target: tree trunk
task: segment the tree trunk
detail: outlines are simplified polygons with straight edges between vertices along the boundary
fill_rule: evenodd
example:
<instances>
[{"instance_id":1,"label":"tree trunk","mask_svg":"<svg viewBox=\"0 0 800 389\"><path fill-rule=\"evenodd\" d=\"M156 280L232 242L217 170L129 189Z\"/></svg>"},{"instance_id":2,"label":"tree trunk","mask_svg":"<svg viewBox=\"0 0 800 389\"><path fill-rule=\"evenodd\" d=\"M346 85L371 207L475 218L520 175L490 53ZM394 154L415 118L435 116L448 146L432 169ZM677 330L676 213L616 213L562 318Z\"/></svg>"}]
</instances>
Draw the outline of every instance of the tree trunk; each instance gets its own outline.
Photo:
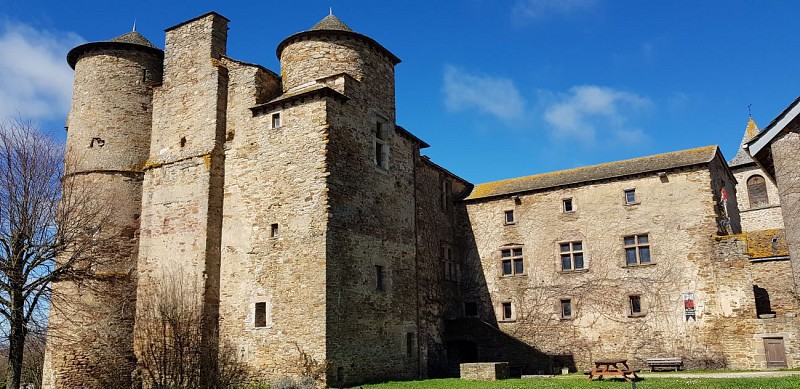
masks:
<instances>
[{"instance_id":1,"label":"tree trunk","mask_svg":"<svg viewBox=\"0 0 800 389\"><path fill-rule=\"evenodd\" d=\"M19 389L21 377L26 330L24 320L24 300L21 293L15 292L11 292L11 301L12 309L11 311L12 319L10 323L9 344L7 371L7 378L6 389Z\"/></svg>"}]
</instances>

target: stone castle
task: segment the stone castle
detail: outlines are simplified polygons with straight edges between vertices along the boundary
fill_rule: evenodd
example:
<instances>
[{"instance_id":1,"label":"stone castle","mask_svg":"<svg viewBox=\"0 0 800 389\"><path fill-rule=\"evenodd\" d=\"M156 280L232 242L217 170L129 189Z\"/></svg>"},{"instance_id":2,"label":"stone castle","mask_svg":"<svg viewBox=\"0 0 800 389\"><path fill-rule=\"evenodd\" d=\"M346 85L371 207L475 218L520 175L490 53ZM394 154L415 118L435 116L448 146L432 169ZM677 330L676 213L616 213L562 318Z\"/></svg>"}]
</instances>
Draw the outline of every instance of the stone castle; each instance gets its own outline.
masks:
<instances>
[{"instance_id":1,"label":"stone castle","mask_svg":"<svg viewBox=\"0 0 800 389\"><path fill-rule=\"evenodd\" d=\"M716 145L473 186L420 154L428 145L395 122L394 66L401 60L373 39L355 32L332 14L308 30L290 36L277 46L281 74L226 56L227 19L213 11L167 29L163 52L136 32L75 47L66 58L75 71L73 102L68 119L67 153L79 162L67 166L69 176L111 203L111 219L102 233L113 238L95 254L110 259L91 271L91 281L61 280L54 287L44 378L46 388L122 387L146 376L141 363L148 343L144 316L154 295L177 285L199 303L200 327L210 354L228 344L255 382L301 375L296 362L302 354L322 364L322 381L335 387L371 381L457 375L460 362L507 361L517 375L584 369L600 356L623 355L639 367L649 357L682 357L688 366L743 369L799 366L800 362L800 323L797 293L800 251L797 101L761 132L751 120L745 132L742 151L728 164Z\"/></svg>"}]
</instances>

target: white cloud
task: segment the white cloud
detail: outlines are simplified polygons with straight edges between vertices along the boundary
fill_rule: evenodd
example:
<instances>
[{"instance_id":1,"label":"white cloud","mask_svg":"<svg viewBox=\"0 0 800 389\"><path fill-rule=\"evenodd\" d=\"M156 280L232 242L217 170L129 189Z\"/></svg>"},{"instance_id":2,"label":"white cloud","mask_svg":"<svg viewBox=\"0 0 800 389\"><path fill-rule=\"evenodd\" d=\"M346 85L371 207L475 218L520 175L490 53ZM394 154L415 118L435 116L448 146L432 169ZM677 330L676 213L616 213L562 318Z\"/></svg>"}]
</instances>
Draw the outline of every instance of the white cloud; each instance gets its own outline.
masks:
<instances>
[{"instance_id":1,"label":"white cloud","mask_svg":"<svg viewBox=\"0 0 800 389\"><path fill-rule=\"evenodd\" d=\"M522 115L525 103L511 79L496 77L480 74L472 74L451 65L446 65L444 71L444 83L445 105L448 110L455 111L474 109L481 111L505 120L515 119Z\"/></svg>"},{"instance_id":2,"label":"white cloud","mask_svg":"<svg viewBox=\"0 0 800 389\"><path fill-rule=\"evenodd\" d=\"M604 139L628 145L640 143L648 138L642 130L630 125L629 119L640 111L649 107L652 103L649 99L629 92L615 90L611 88L591 85L572 87L569 92L558 96L545 107L543 119L552 126L553 136L558 139L567 139L589 145L594 144L599 135Z\"/></svg>"},{"instance_id":3,"label":"white cloud","mask_svg":"<svg viewBox=\"0 0 800 389\"><path fill-rule=\"evenodd\" d=\"M597 0L517 0L514 4L512 10L513 15L522 19L538 19L552 15L562 15L590 9L596 5Z\"/></svg>"},{"instance_id":4,"label":"white cloud","mask_svg":"<svg viewBox=\"0 0 800 389\"><path fill-rule=\"evenodd\" d=\"M72 71L66 62L66 53L73 47L85 41L74 33L57 33L35 29L28 25L0 18L0 118L19 115L33 119L50 119L64 117L68 111L72 92Z\"/></svg>"}]
</instances>

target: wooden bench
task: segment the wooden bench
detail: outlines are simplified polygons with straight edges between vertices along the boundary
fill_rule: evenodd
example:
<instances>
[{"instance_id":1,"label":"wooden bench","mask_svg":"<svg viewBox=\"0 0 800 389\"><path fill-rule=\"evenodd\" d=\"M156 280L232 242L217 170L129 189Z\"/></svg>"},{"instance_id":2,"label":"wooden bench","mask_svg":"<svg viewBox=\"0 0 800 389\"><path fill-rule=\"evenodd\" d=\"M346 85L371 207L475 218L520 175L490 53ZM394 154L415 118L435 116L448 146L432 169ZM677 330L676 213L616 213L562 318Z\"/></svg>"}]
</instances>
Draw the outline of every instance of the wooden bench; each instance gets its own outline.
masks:
<instances>
[{"instance_id":1,"label":"wooden bench","mask_svg":"<svg viewBox=\"0 0 800 389\"><path fill-rule=\"evenodd\" d=\"M672 357L668 358L648 358L646 361L649 367L651 372L657 369L667 369L677 371L683 367L683 362L681 358L677 357Z\"/></svg>"}]
</instances>

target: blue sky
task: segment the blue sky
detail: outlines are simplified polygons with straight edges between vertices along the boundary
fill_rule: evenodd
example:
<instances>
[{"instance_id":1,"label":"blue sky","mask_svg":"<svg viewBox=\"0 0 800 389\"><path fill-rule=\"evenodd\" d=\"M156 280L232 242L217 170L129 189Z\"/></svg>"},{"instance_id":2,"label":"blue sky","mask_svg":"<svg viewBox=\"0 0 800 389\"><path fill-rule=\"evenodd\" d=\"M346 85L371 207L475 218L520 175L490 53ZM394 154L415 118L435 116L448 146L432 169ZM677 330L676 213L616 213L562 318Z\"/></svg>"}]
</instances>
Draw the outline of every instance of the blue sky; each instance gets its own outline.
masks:
<instances>
[{"instance_id":1,"label":"blue sky","mask_svg":"<svg viewBox=\"0 0 800 389\"><path fill-rule=\"evenodd\" d=\"M335 0L255 1L149 0L121 2L107 1L0 0L0 118L19 113L32 118L42 127L62 136L71 91L72 73L64 58L69 48L86 41L106 40L130 31L135 18L138 31L162 48L166 28L214 9L229 19L228 56L280 71L274 48L287 36L310 27L332 11L354 30L372 37L403 60L396 68L398 123L432 145L423 152L444 167L474 183L519 176L713 144L719 145L728 160L735 155L748 118L748 104L756 121L762 129L800 93L799 34L794 32L800 1L469 0L453 1L375 1Z\"/></svg>"}]
</instances>

